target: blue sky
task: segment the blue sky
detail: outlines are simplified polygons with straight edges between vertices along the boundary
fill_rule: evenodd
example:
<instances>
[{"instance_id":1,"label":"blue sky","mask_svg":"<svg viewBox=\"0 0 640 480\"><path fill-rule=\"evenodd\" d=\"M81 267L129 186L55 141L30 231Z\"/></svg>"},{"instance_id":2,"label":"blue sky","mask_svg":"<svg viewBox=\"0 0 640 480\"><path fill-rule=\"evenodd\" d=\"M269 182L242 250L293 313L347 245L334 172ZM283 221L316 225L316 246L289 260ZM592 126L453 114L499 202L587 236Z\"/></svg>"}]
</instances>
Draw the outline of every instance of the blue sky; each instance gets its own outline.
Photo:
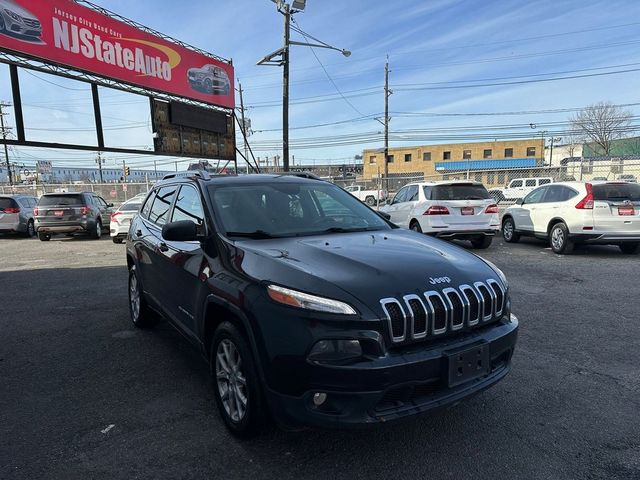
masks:
<instances>
[{"instance_id":1,"label":"blue sky","mask_svg":"<svg viewBox=\"0 0 640 480\"><path fill-rule=\"evenodd\" d=\"M469 115L490 112L516 112L576 108L600 101L622 104L640 103L640 71L544 82L487 86L472 85L537 80L563 76L599 74L640 68L640 1L504 1L404 0L392 2L365 0L333 1L308 0L306 12L295 15L299 27L330 44L353 51L349 59L332 50L314 50L327 74L308 47L291 47L291 141L298 145L313 137L322 147L291 149L298 163L349 161L364 148L381 147L381 125L372 117L383 114L384 61L387 54L390 62L392 145L438 143L444 129L460 137L487 130L490 125L510 125L501 133L495 133L497 139L516 133L537 135L541 129L560 131L563 125L544 127L545 123L566 121L570 113L530 113L523 115ZM257 155L274 157L281 134L281 68L255 66L256 60L281 46L283 20L270 0L203 1L95 0L97 4L217 55L233 59L237 76L245 91L244 100L255 131L251 138ZM89 90L84 85L62 79L22 74L26 121L34 138L93 143ZM102 92L108 144L139 147L150 144L147 101L114 90ZM66 165L92 164L92 154L80 152L58 152L15 148L11 154L25 161L46 157ZM0 64L0 100L10 101L7 68ZM340 142L335 136L354 135L353 144L329 146ZM129 157L130 165L149 166L149 158ZM424 129L413 142L403 132L410 129ZM543 126L535 131L524 128L530 123ZM107 157L115 164L120 157L109 153ZM317 128L299 128L319 124L335 124ZM637 114L640 107L631 105L628 109ZM341 99L336 86L348 100ZM66 88L47 83L44 78Z\"/></svg>"}]
</instances>

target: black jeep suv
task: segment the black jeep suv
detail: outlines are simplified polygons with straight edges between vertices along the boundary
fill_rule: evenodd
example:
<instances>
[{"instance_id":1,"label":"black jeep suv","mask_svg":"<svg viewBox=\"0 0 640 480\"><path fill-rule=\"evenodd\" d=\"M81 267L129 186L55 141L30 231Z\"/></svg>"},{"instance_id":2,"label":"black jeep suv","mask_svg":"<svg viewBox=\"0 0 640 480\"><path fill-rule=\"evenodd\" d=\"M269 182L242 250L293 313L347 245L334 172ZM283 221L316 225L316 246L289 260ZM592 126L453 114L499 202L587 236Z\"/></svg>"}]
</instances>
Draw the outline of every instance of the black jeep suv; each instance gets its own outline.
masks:
<instances>
[{"instance_id":1,"label":"black jeep suv","mask_svg":"<svg viewBox=\"0 0 640 480\"><path fill-rule=\"evenodd\" d=\"M203 352L209 361L217 405L229 429L240 436L254 433L268 417L287 429L305 426L340 427L391 421L455 403L498 382L509 372L519 322L511 315L508 284L500 269L459 247L409 230L399 229L339 187L324 181L285 175L210 176L203 171L169 175L155 186L132 222L127 239L127 261L129 269L129 305L133 323L139 327L152 326L160 313Z\"/></svg>"}]
</instances>

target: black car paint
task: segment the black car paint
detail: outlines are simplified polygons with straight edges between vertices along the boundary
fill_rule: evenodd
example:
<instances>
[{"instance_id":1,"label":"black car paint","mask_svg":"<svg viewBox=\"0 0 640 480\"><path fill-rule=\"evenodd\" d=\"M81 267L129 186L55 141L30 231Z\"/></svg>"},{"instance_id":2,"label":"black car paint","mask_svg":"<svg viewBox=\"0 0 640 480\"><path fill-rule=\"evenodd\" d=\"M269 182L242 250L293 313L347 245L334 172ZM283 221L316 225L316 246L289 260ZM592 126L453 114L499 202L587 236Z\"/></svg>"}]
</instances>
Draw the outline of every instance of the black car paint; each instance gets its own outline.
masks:
<instances>
[{"instance_id":1,"label":"black car paint","mask_svg":"<svg viewBox=\"0 0 640 480\"><path fill-rule=\"evenodd\" d=\"M212 334L209 323L222 321L211 313L225 312L234 317L246 333L255 357L266 398L277 421L286 427L357 425L389 420L447 405L493 384L508 373L517 334L517 320L508 317L480 329L397 348L393 344L379 299L441 289L428 283L431 277L448 277L457 285L492 279L501 282L495 271L478 257L457 246L391 225L387 230L258 240L244 239L233 241L221 235L205 188L215 183L273 181L312 182L317 180L257 175L206 180L192 178L167 180L157 185L190 184L198 186L205 213L205 230L201 241L180 242L163 239L161 228L139 215L132 220L127 243L127 260L138 267L146 299L206 355ZM504 368L490 378L456 389L444 389L423 407L384 418L369 413L389 387L416 384L441 377L445 362L444 351L483 343L491 346L491 359L504 359ZM348 303L356 309L358 315L350 316L303 310L275 303L267 296L267 284L275 284ZM306 357L316 341L330 338L360 339L367 354L363 359L349 365L319 365L310 363ZM344 411L338 416L314 410L309 399L314 391L333 392Z\"/></svg>"}]
</instances>

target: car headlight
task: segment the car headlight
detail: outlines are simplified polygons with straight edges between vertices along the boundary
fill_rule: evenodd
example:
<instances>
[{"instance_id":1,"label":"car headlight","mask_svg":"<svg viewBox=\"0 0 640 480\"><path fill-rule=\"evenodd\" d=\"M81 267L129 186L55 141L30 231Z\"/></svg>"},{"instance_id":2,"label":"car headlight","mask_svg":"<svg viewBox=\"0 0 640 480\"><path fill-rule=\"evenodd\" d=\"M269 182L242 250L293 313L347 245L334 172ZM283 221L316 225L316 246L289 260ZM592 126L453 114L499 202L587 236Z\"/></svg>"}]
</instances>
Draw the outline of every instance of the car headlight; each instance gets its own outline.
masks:
<instances>
[{"instance_id":1,"label":"car headlight","mask_svg":"<svg viewBox=\"0 0 640 480\"><path fill-rule=\"evenodd\" d=\"M21 22L22 20L22 18L18 15L12 11L8 9L4 9L5 13L14 20L17 21Z\"/></svg>"},{"instance_id":2,"label":"car headlight","mask_svg":"<svg viewBox=\"0 0 640 480\"><path fill-rule=\"evenodd\" d=\"M483 259L485 263L487 263L496 273L500 279L503 283L506 289L510 288L509 287L509 284L507 279L505 275L502 270L497 267L494 263L488 260L484 259Z\"/></svg>"},{"instance_id":3,"label":"car headlight","mask_svg":"<svg viewBox=\"0 0 640 480\"><path fill-rule=\"evenodd\" d=\"M357 313L353 307L343 302L327 298L321 297L274 285L269 285L267 289L270 298L279 303L286 305L304 309L330 313L334 313L348 315L354 315Z\"/></svg>"}]
</instances>

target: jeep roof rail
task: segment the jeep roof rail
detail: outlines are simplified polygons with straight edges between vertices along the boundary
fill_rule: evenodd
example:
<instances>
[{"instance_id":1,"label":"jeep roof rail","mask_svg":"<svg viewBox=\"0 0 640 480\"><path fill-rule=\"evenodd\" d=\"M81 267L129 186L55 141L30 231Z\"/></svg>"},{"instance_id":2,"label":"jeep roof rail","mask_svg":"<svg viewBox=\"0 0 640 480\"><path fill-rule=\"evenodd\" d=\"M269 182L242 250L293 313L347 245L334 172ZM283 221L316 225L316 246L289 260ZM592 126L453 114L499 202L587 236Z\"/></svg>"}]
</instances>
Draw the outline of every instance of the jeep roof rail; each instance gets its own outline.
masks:
<instances>
[{"instance_id":1,"label":"jeep roof rail","mask_svg":"<svg viewBox=\"0 0 640 480\"><path fill-rule=\"evenodd\" d=\"M210 176L208 172L204 170L188 170L179 172L171 173L164 175L162 179L163 180L174 178L182 178L195 177L199 177L204 180L209 180Z\"/></svg>"}]
</instances>

